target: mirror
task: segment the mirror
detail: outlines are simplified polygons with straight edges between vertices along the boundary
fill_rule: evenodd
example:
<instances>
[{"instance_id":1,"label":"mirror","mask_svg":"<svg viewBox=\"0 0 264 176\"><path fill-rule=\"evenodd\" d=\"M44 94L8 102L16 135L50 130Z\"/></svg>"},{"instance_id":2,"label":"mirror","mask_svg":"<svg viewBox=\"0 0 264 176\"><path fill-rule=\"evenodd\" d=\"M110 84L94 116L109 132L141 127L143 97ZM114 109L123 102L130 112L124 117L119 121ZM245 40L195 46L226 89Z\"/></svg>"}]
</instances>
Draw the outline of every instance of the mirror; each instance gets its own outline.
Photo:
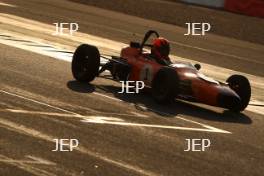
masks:
<instances>
[{"instance_id":1,"label":"mirror","mask_svg":"<svg viewBox=\"0 0 264 176\"><path fill-rule=\"evenodd\" d=\"M200 70L201 69L201 65L199 64L195 64L194 67L198 70Z\"/></svg>"}]
</instances>

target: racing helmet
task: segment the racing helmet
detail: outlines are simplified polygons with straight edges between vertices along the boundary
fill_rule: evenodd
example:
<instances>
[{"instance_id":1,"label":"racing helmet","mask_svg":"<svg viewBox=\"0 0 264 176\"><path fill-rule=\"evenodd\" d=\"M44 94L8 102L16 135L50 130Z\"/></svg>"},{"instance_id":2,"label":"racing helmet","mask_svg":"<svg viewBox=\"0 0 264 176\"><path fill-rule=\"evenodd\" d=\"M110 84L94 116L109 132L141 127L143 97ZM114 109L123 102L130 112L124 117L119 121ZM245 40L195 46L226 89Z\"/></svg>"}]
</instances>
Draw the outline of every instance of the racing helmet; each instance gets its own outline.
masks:
<instances>
[{"instance_id":1,"label":"racing helmet","mask_svg":"<svg viewBox=\"0 0 264 176\"><path fill-rule=\"evenodd\" d=\"M170 53L170 46L169 41L164 38L159 37L159 38L154 39L153 41L153 45L151 51L152 54L159 59L163 59L167 60Z\"/></svg>"}]
</instances>

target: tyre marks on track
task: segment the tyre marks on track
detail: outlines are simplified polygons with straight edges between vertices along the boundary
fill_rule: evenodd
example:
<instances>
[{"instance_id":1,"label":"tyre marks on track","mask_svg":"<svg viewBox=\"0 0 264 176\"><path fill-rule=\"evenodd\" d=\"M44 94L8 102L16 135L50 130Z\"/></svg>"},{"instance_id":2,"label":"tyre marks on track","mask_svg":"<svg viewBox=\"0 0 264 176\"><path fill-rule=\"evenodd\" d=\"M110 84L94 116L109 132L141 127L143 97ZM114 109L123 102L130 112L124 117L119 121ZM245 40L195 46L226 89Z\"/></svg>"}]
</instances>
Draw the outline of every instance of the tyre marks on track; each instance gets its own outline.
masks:
<instances>
[{"instance_id":1,"label":"tyre marks on track","mask_svg":"<svg viewBox=\"0 0 264 176\"><path fill-rule=\"evenodd\" d=\"M115 166L132 172L147 176L157 176L158 174L143 169L138 167L138 166L133 165L117 160L112 159L90 150L82 146L78 146L75 150L79 152L84 155L98 159ZM55 143L54 139L56 139L56 137L34 129L17 123L6 120L1 117L0 120L0 124L5 128L8 130L24 135L36 138L38 140L43 140L49 143ZM52 176L54 175L43 174L43 175L48 176ZM26 169L24 166L22 169ZM38 175L38 176L42 176L42 175Z\"/></svg>"}]
</instances>

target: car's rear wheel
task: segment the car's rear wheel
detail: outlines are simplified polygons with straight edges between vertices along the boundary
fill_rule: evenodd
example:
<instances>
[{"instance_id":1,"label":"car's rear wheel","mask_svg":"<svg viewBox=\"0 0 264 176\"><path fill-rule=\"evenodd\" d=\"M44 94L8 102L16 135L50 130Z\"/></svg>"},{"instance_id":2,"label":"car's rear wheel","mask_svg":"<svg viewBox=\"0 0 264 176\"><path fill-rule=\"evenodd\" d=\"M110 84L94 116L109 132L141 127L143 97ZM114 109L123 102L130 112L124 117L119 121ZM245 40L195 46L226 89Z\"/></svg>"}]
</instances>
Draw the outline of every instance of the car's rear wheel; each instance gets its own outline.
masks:
<instances>
[{"instance_id":1,"label":"car's rear wheel","mask_svg":"<svg viewBox=\"0 0 264 176\"><path fill-rule=\"evenodd\" d=\"M98 74L100 63L100 54L98 49L97 48L97 47L86 44L83 44L79 46L74 53L72 61L72 71L73 77L77 80L81 82L90 82L95 79L95 78Z\"/></svg>"},{"instance_id":2,"label":"car's rear wheel","mask_svg":"<svg viewBox=\"0 0 264 176\"><path fill-rule=\"evenodd\" d=\"M230 88L236 92L239 96L241 100L241 103L234 106L230 108L229 109L233 111L238 112L243 111L248 105L250 100L251 94L251 87L248 79L245 77L241 75L233 75L229 77L226 82L227 82Z\"/></svg>"},{"instance_id":3,"label":"car's rear wheel","mask_svg":"<svg viewBox=\"0 0 264 176\"><path fill-rule=\"evenodd\" d=\"M179 79L176 71L173 69L167 67L163 67L165 68L160 69L156 75L152 82L152 95L157 102L160 103L164 104L165 103L169 103L173 101L177 95L178 89L178 85Z\"/></svg>"}]
</instances>

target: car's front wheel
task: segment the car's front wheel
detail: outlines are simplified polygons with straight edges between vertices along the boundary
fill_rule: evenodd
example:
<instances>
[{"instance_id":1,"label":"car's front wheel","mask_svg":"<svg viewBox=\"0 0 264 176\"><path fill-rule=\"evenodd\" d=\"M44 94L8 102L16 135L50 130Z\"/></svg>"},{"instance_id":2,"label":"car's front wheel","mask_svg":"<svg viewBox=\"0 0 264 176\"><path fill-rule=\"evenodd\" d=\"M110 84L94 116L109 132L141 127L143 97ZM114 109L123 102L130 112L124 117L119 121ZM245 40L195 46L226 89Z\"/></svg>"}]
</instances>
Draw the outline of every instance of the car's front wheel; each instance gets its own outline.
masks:
<instances>
[{"instance_id":1,"label":"car's front wheel","mask_svg":"<svg viewBox=\"0 0 264 176\"><path fill-rule=\"evenodd\" d=\"M83 44L79 46L74 53L72 61L72 71L73 77L77 80L81 82L91 82L98 74L100 63L100 54L98 49L97 48L97 47L86 44Z\"/></svg>"}]
</instances>

